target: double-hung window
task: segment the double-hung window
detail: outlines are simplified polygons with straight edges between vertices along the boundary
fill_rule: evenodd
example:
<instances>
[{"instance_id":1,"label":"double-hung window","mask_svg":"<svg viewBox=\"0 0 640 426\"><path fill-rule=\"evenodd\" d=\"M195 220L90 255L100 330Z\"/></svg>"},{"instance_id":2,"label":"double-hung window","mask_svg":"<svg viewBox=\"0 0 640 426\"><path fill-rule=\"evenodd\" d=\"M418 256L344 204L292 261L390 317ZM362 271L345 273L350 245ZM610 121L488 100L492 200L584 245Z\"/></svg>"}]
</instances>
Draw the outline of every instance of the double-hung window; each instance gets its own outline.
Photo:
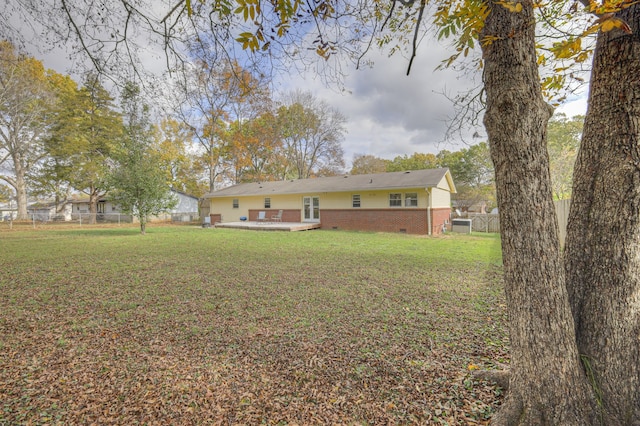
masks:
<instances>
[{"instance_id":1,"label":"double-hung window","mask_svg":"<svg viewBox=\"0 0 640 426\"><path fill-rule=\"evenodd\" d=\"M405 193L405 207L416 207L418 206L418 202L417 193Z\"/></svg>"},{"instance_id":2,"label":"double-hung window","mask_svg":"<svg viewBox=\"0 0 640 426\"><path fill-rule=\"evenodd\" d=\"M237 199L233 199L232 204L232 205L234 209L239 208L239 200Z\"/></svg>"},{"instance_id":3,"label":"double-hung window","mask_svg":"<svg viewBox=\"0 0 640 426\"><path fill-rule=\"evenodd\" d=\"M361 198L359 194L353 194L352 197L352 206L353 208L357 208L361 207Z\"/></svg>"},{"instance_id":4,"label":"double-hung window","mask_svg":"<svg viewBox=\"0 0 640 426\"><path fill-rule=\"evenodd\" d=\"M402 194L400 193L390 193L389 196L389 206L392 207L402 207Z\"/></svg>"},{"instance_id":5,"label":"double-hung window","mask_svg":"<svg viewBox=\"0 0 640 426\"><path fill-rule=\"evenodd\" d=\"M264 208L267 209L271 208L271 199L269 198L265 198L264 201Z\"/></svg>"}]
</instances>

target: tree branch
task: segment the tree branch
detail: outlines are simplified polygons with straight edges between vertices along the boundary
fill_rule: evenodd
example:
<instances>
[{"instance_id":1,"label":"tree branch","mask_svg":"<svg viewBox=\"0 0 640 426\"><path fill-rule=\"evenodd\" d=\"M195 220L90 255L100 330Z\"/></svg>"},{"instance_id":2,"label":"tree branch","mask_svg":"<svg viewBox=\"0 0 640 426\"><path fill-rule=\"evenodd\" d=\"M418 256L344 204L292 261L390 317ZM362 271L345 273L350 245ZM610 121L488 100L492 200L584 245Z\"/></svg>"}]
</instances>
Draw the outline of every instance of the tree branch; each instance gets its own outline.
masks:
<instances>
[{"instance_id":1,"label":"tree branch","mask_svg":"<svg viewBox=\"0 0 640 426\"><path fill-rule=\"evenodd\" d=\"M411 74L410 73L414 58L416 57L417 45L417 41L419 33L420 26L426 5L426 0L421 0L418 18L416 24L412 46L412 53L407 70L407 75ZM413 0L408 3L413 3ZM403 0L396 0L401 2Z\"/></svg>"},{"instance_id":2,"label":"tree branch","mask_svg":"<svg viewBox=\"0 0 640 426\"><path fill-rule=\"evenodd\" d=\"M67 5L67 0L61 0L61 2L64 12L69 20L69 22L72 26L82 46L82 48L87 54L90 60L99 74L102 74L102 68L99 63L97 59L93 56L85 42L84 38L82 37L82 33L73 18Z\"/></svg>"},{"instance_id":3,"label":"tree branch","mask_svg":"<svg viewBox=\"0 0 640 426\"><path fill-rule=\"evenodd\" d=\"M161 23L166 24L166 22L171 15L183 4L183 1L179 1L165 16L160 22Z\"/></svg>"},{"instance_id":4,"label":"tree branch","mask_svg":"<svg viewBox=\"0 0 640 426\"><path fill-rule=\"evenodd\" d=\"M10 176L6 175L0 175L0 180L4 180L6 182L15 189L16 189L16 183L14 179Z\"/></svg>"}]
</instances>

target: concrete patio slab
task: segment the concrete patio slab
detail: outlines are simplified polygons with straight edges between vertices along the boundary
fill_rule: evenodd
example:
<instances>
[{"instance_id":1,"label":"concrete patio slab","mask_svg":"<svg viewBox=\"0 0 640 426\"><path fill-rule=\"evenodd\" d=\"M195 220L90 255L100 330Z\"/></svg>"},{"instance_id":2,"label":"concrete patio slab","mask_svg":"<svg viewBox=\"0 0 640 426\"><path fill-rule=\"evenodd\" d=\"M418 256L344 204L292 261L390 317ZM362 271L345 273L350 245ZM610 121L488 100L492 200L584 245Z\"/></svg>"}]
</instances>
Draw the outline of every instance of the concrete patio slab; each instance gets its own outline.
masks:
<instances>
[{"instance_id":1,"label":"concrete patio slab","mask_svg":"<svg viewBox=\"0 0 640 426\"><path fill-rule=\"evenodd\" d=\"M300 231L304 231L313 229L317 229L321 227L321 223L310 223L288 222L269 222L242 221L238 222L215 223L215 228L228 228L267 231L287 231L291 232Z\"/></svg>"}]
</instances>

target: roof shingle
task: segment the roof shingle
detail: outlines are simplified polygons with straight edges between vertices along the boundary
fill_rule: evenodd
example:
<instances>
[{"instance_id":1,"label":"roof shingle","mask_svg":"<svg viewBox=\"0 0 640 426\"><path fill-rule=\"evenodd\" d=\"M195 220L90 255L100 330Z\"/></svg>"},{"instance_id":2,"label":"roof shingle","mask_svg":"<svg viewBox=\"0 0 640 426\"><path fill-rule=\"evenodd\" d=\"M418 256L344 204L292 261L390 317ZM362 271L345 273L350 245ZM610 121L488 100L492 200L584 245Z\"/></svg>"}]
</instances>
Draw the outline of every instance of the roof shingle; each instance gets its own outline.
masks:
<instances>
[{"instance_id":1,"label":"roof shingle","mask_svg":"<svg viewBox=\"0 0 640 426\"><path fill-rule=\"evenodd\" d=\"M431 169L384 173L355 175L348 175L306 179L300 179L281 181L259 182L245 183L232 186L207 194L204 198L213 198L235 196L255 196L275 194L295 194L329 192L338 192L372 190L398 189L405 188L427 188L437 186L449 171L446 167L437 169Z\"/></svg>"}]
</instances>

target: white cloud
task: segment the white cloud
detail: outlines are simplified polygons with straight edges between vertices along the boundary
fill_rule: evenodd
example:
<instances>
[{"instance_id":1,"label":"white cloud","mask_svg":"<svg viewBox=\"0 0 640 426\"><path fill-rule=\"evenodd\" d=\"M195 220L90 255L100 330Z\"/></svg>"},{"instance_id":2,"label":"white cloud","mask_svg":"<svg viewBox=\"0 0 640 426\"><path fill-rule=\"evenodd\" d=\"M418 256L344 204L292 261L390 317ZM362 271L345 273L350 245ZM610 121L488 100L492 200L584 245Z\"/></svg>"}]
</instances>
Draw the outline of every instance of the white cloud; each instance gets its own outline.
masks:
<instances>
[{"instance_id":1,"label":"white cloud","mask_svg":"<svg viewBox=\"0 0 640 426\"><path fill-rule=\"evenodd\" d=\"M443 93L452 96L476 86L480 75L464 78L454 70L435 70L440 63L449 56L450 52L446 47L434 41L425 40L420 47L410 75L406 75L408 59L399 55L387 57L381 52L371 51L367 58L374 61L373 67L359 70L352 66L341 68L347 75L344 81L344 90L340 91L335 87L326 87L313 70L279 76L276 86L283 91L297 89L312 91L315 96L341 111L348 118L346 138L343 145L348 166L355 154L369 154L390 159L396 156L418 152L428 152L435 153L442 149L458 150L471 140L444 142L449 120L455 113L453 103ZM43 61L45 66L60 72L69 73L79 81L80 76L73 73L82 68L71 61L65 49L61 48L45 53L32 53ZM579 97L557 109L569 115L584 114L586 109L585 97ZM158 71L165 65L162 55L149 51L142 54L146 65ZM478 128L479 134L485 134L482 128ZM27 38L38 37L30 33Z\"/></svg>"},{"instance_id":2,"label":"white cloud","mask_svg":"<svg viewBox=\"0 0 640 426\"><path fill-rule=\"evenodd\" d=\"M578 115L585 115L587 108L587 95L585 92L583 95L575 98L565 103L556 109L558 113L563 113L570 117Z\"/></svg>"},{"instance_id":3,"label":"white cloud","mask_svg":"<svg viewBox=\"0 0 640 426\"><path fill-rule=\"evenodd\" d=\"M302 89L310 91L336 108L348 117L348 132L344 143L345 159L350 162L354 154L370 154L389 159L399 155L430 152L435 153L451 146L443 142L447 131L448 121L455 113L453 104L443 93L453 95L473 87L475 82L462 80L454 70L435 70L442 60L447 58L448 54L445 48L433 42L423 44L413 65L410 75L406 75L408 60L400 56L387 57L377 51L370 54L375 63L372 68L350 71L344 82L344 90L340 93L334 88L324 87L320 79L309 75L290 76L281 86L284 90Z\"/></svg>"}]
</instances>

